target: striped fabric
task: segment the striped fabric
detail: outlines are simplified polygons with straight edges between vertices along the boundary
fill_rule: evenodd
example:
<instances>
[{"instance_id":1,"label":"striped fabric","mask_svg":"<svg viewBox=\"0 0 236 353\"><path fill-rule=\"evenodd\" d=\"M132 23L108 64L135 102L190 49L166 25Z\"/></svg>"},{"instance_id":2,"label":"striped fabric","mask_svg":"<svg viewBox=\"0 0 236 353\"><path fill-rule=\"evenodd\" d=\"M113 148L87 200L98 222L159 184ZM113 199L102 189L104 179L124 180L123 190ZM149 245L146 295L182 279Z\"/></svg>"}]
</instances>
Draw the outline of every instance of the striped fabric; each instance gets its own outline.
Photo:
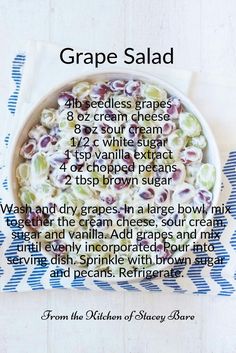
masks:
<instances>
[{"instance_id":1,"label":"striped fabric","mask_svg":"<svg viewBox=\"0 0 236 353\"><path fill-rule=\"evenodd\" d=\"M214 253L202 252L189 252L188 256L192 258L192 265L186 265L182 264L174 265L173 268L181 271L182 277L151 280L143 279L136 281L122 281L111 283L104 281L79 278L75 280L68 278L50 278L49 272L56 267L48 263L46 267L29 265L8 265L5 259L9 256L17 256L17 245L22 244L23 240L12 240L10 235L12 231L20 230L16 227L9 229L6 224L6 218L14 219L14 215L8 213L2 221L0 232L0 290L5 291L19 291L36 290L54 288L74 288L82 290L129 291L179 292L184 293L215 294L228 296L235 295L236 289L236 218L236 151L229 151L228 156L222 156L225 160L223 171L223 180L221 196L221 201L231 207L232 213L230 216L223 215L216 215L214 219L222 219L224 226L217 230L220 234L220 239L215 239L209 240L209 244L213 244L215 249ZM15 88L8 101L8 109L10 113L10 118L14 118L21 80L22 68L26 59L24 55L17 55L13 61L12 66L12 78L15 83ZM3 162L0 166L0 202L7 200L8 192L7 169ZM217 256L224 257L224 263L209 267L200 261L210 256L212 257ZM10 130L1 138L1 148L6 155L10 136ZM32 253L31 256L44 256L39 253ZM198 264L193 263L197 258ZM55 268L60 269L59 265Z\"/></svg>"},{"instance_id":2,"label":"striped fabric","mask_svg":"<svg viewBox=\"0 0 236 353\"><path fill-rule=\"evenodd\" d=\"M10 112L10 113L14 115L16 109L16 105L20 88L21 78L21 69L25 61L25 55L22 55L18 54L13 61L12 66L12 72L11 76L13 80L15 83L15 89L11 96L9 97L8 104L8 108Z\"/></svg>"}]
</instances>

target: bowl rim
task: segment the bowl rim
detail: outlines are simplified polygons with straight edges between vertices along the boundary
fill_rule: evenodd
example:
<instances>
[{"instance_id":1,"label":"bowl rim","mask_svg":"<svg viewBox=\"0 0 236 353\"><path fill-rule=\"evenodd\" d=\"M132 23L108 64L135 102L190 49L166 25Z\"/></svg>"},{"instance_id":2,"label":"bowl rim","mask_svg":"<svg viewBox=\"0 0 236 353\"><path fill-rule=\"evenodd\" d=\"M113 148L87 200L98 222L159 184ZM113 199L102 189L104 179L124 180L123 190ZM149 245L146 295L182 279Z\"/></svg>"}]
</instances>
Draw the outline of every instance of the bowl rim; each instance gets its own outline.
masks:
<instances>
[{"instance_id":1,"label":"bowl rim","mask_svg":"<svg viewBox=\"0 0 236 353\"><path fill-rule=\"evenodd\" d=\"M68 87L72 87L76 83L82 81L98 81L97 77L99 77L101 81L111 78L136 79L155 85L164 89L169 94L177 96L181 101L186 109L195 115L199 119L205 136L207 132L207 140L214 152L214 156L216 172L216 179L213 194L212 206L217 206L219 200L221 187L221 168L222 170L219 150L215 138L210 127L202 114L189 98L177 88L164 80L158 78L158 72L152 75L149 73L137 70L130 70L122 68L118 68L110 70L104 69L99 71L93 70L85 71L78 75L74 78L63 82L51 88L47 94L43 95L41 99L36 103L33 106L21 121L16 130L12 135L12 141L10 145L10 151L8 167L9 193L13 204L19 205L20 203L18 197L16 194L17 183L15 173L15 162L19 157L16 152L17 152L21 134L24 130L25 124L32 119L37 109L42 109L47 99ZM87 282L87 280L96 281L101 281L109 283L124 282L138 282L145 279L145 277L116 277L84 277ZM190 246L186 252L181 252L177 251L174 253L177 258L186 256L186 255L192 247L194 242L199 242L200 238L200 232L202 232L209 227L207 226L203 226L198 230L196 238L186 241ZM164 270L176 264L162 264L148 267L147 270ZM43 249L42 253L50 262L51 254ZM209 210L206 215L205 220L212 219L214 215ZM60 265L61 268L70 268L79 269L79 267L72 265ZM149 279L152 280L163 279L163 277L156 277ZM16 218L21 219L20 214L15 214ZM27 227L22 228L27 230ZM29 241L34 242L34 240Z\"/></svg>"}]
</instances>

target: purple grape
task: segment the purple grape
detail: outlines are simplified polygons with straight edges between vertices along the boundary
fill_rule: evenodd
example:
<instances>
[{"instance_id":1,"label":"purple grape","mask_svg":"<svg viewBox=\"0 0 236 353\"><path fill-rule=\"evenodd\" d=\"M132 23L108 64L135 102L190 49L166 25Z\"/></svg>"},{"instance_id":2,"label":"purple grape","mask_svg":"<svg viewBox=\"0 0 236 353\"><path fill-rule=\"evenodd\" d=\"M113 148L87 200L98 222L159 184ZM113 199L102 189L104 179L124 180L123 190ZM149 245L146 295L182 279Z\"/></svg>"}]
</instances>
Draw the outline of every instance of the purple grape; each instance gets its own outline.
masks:
<instances>
[{"instance_id":1,"label":"purple grape","mask_svg":"<svg viewBox=\"0 0 236 353\"><path fill-rule=\"evenodd\" d=\"M131 124L129 127L129 133L130 137L134 137L136 135L136 131L138 131L137 127L139 126L136 124Z\"/></svg>"},{"instance_id":2,"label":"purple grape","mask_svg":"<svg viewBox=\"0 0 236 353\"><path fill-rule=\"evenodd\" d=\"M86 111L88 110L89 105L89 101L87 100L82 100L80 109L85 112Z\"/></svg>"},{"instance_id":3,"label":"purple grape","mask_svg":"<svg viewBox=\"0 0 236 353\"><path fill-rule=\"evenodd\" d=\"M173 194L172 198L174 202L184 203L188 202L192 200L195 194L195 189L193 185L186 182L184 182L182 183L177 185L173 193Z\"/></svg>"},{"instance_id":4,"label":"purple grape","mask_svg":"<svg viewBox=\"0 0 236 353\"><path fill-rule=\"evenodd\" d=\"M186 147L180 154L180 158L183 163L183 164L188 165L195 162L201 162L202 158L202 153L201 149L200 149L196 147Z\"/></svg>"},{"instance_id":5,"label":"purple grape","mask_svg":"<svg viewBox=\"0 0 236 353\"><path fill-rule=\"evenodd\" d=\"M127 156L129 155L125 156L125 158L123 158L123 160L126 164L130 166L131 164L132 166L134 162L132 156L131 155Z\"/></svg>"},{"instance_id":6,"label":"purple grape","mask_svg":"<svg viewBox=\"0 0 236 353\"><path fill-rule=\"evenodd\" d=\"M140 241L138 241L136 242L142 246L149 245L149 240L147 239L143 239Z\"/></svg>"},{"instance_id":7,"label":"purple grape","mask_svg":"<svg viewBox=\"0 0 236 353\"><path fill-rule=\"evenodd\" d=\"M61 130L60 131L59 126L58 124L52 128L49 133L51 136L57 140L59 138L59 134Z\"/></svg>"},{"instance_id":8,"label":"purple grape","mask_svg":"<svg viewBox=\"0 0 236 353\"><path fill-rule=\"evenodd\" d=\"M85 146L83 149L84 152L88 152L92 153L93 149L93 146L91 145L89 146Z\"/></svg>"},{"instance_id":9,"label":"purple grape","mask_svg":"<svg viewBox=\"0 0 236 353\"><path fill-rule=\"evenodd\" d=\"M172 214L170 218L171 219L175 222L180 218L179 214L176 212Z\"/></svg>"},{"instance_id":10,"label":"purple grape","mask_svg":"<svg viewBox=\"0 0 236 353\"><path fill-rule=\"evenodd\" d=\"M156 195L155 200L158 203L165 203L169 198L170 194L168 190L163 188L158 190Z\"/></svg>"},{"instance_id":11,"label":"purple grape","mask_svg":"<svg viewBox=\"0 0 236 353\"><path fill-rule=\"evenodd\" d=\"M189 189L187 188L185 189L184 189L179 192L179 196L182 197L184 197L189 194L193 192Z\"/></svg>"},{"instance_id":12,"label":"purple grape","mask_svg":"<svg viewBox=\"0 0 236 353\"><path fill-rule=\"evenodd\" d=\"M105 110L105 114L108 115L111 121L115 121L116 120L116 116L115 112L111 109L106 108Z\"/></svg>"},{"instance_id":13,"label":"purple grape","mask_svg":"<svg viewBox=\"0 0 236 353\"><path fill-rule=\"evenodd\" d=\"M117 217L120 218L124 218L125 216L124 207L122 206L121 205L118 209Z\"/></svg>"},{"instance_id":14,"label":"purple grape","mask_svg":"<svg viewBox=\"0 0 236 353\"><path fill-rule=\"evenodd\" d=\"M52 173L50 175L50 179L53 185L61 189L65 189L69 187L69 184L66 184L66 183L68 179L68 174L65 173L60 170L56 169L54 169Z\"/></svg>"},{"instance_id":15,"label":"purple grape","mask_svg":"<svg viewBox=\"0 0 236 353\"><path fill-rule=\"evenodd\" d=\"M39 141L38 144L40 150L47 151L49 150L50 144L52 144L53 140L53 137L49 135L44 135L46 136L42 136Z\"/></svg>"},{"instance_id":16,"label":"purple grape","mask_svg":"<svg viewBox=\"0 0 236 353\"><path fill-rule=\"evenodd\" d=\"M93 165L106 165L106 160L101 158L99 159L97 159L94 163L93 161Z\"/></svg>"},{"instance_id":17,"label":"purple grape","mask_svg":"<svg viewBox=\"0 0 236 353\"><path fill-rule=\"evenodd\" d=\"M182 110L182 107L180 99L176 97L170 97L167 101L171 103L171 106L166 109L168 110L166 110L169 115L170 119L177 119L179 115L179 114Z\"/></svg>"},{"instance_id":18,"label":"purple grape","mask_svg":"<svg viewBox=\"0 0 236 353\"><path fill-rule=\"evenodd\" d=\"M119 183L114 185L114 187L116 190L120 190L126 188L128 186L127 183L121 180Z\"/></svg>"},{"instance_id":19,"label":"purple grape","mask_svg":"<svg viewBox=\"0 0 236 353\"><path fill-rule=\"evenodd\" d=\"M103 122L101 123L99 123L98 128L98 132L104 134L104 130L106 133L108 126L109 128L109 125Z\"/></svg>"},{"instance_id":20,"label":"purple grape","mask_svg":"<svg viewBox=\"0 0 236 353\"><path fill-rule=\"evenodd\" d=\"M153 198L155 194L155 191L151 188L147 188L147 190L140 193L139 196L145 200L148 200Z\"/></svg>"},{"instance_id":21,"label":"purple grape","mask_svg":"<svg viewBox=\"0 0 236 353\"><path fill-rule=\"evenodd\" d=\"M125 81L121 80L112 80L114 81L110 81L108 84L110 88L113 92L119 92L121 93L124 89L125 85Z\"/></svg>"},{"instance_id":22,"label":"purple grape","mask_svg":"<svg viewBox=\"0 0 236 353\"><path fill-rule=\"evenodd\" d=\"M60 239L57 239L51 242L52 249L51 247L51 252L55 254L56 255L62 256L63 255L66 253L66 243L64 242Z\"/></svg>"},{"instance_id":23,"label":"purple grape","mask_svg":"<svg viewBox=\"0 0 236 353\"><path fill-rule=\"evenodd\" d=\"M62 175L58 175L57 180L59 183L64 184L65 181L68 175L66 174L60 174Z\"/></svg>"},{"instance_id":24,"label":"purple grape","mask_svg":"<svg viewBox=\"0 0 236 353\"><path fill-rule=\"evenodd\" d=\"M206 210L208 210L210 207L212 203L212 193L209 191L205 189L198 189L194 198L194 203L198 205L204 205Z\"/></svg>"},{"instance_id":25,"label":"purple grape","mask_svg":"<svg viewBox=\"0 0 236 353\"><path fill-rule=\"evenodd\" d=\"M38 213L34 211L27 213L26 221L27 220L31 221L30 222L30 227L34 229L38 229L41 225L41 221L45 218L44 217L42 213Z\"/></svg>"},{"instance_id":26,"label":"purple grape","mask_svg":"<svg viewBox=\"0 0 236 353\"><path fill-rule=\"evenodd\" d=\"M81 169L84 165L85 164L83 160L79 159L76 159L76 164L78 167L78 171L81 171Z\"/></svg>"},{"instance_id":27,"label":"purple grape","mask_svg":"<svg viewBox=\"0 0 236 353\"><path fill-rule=\"evenodd\" d=\"M169 258L171 255L170 251L168 249L164 250L164 245L162 244L158 244L156 247L156 252L158 252L158 256L162 258Z\"/></svg>"},{"instance_id":28,"label":"purple grape","mask_svg":"<svg viewBox=\"0 0 236 353\"><path fill-rule=\"evenodd\" d=\"M175 182L181 179L182 174L182 170L181 169L177 169L173 172L172 177L173 181Z\"/></svg>"},{"instance_id":29,"label":"purple grape","mask_svg":"<svg viewBox=\"0 0 236 353\"><path fill-rule=\"evenodd\" d=\"M36 140L32 139L27 140L25 143L22 147L20 151L20 154L26 159L31 159L34 154L36 153L37 149L37 145Z\"/></svg>"},{"instance_id":30,"label":"purple grape","mask_svg":"<svg viewBox=\"0 0 236 353\"><path fill-rule=\"evenodd\" d=\"M91 127L84 125L82 127L82 134L85 135L89 135L90 134L92 130Z\"/></svg>"},{"instance_id":31,"label":"purple grape","mask_svg":"<svg viewBox=\"0 0 236 353\"><path fill-rule=\"evenodd\" d=\"M127 82L125 86L125 91L126 95L135 97L140 96L141 92L141 83L138 81L131 80Z\"/></svg>"},{"instance_id":32,"label":"purple grape","mask_svg":"<svg viewBox=\"0 0 236 353\"><path fill-rule=\"evenodd\" d=\"M131 123L131 124L126 126L124 132L124 136L129 139L132 139L136 143L140 136L140 130L138 128L139 125L135 123Z\"/></svg>"},{"instance_id":33,"label":"purple grape","mask_svg":"<svg viewBox=\"0 0 236 353\"><path fill-rule=\"evenodd\" d=\"M166 136L170 134L175 128L175 124L171 121L167 121L169 122L165 122L162 127L162 132L164 136Z\"/></svg>"},{"instance_id":34,"label":"purple grape","mask_svg":"<svg viewBox=\"0 0 236 353\"><path fill-rule=\"evenodd\" d=\"M93 86L93 88L91 94L90 94L93 99L104 100L105 95L110 91L110 90L109 86L103 83L98 83Z\"/></svg>"},{"instance_id":35,"label":"purple grape","mask_svg":"<svg viewBox=\"0 0 236 353\"><path fill-rule=\"evenodd\" d=\"M58 154L54 153L56 154L51 155L49 159L49 164L50 162L51 167L56 168L57 166L61 166L63 163L67 164L69 160L66 157L63 153L56 153Z\"/></svg>"},{"instance_id":36,"label":"purple grape","mask_svg":"<svg viewBox=\"0 0 236 353\"><path fill-rule=\"evenodd\" d=\"M54 213L52 212L51 211L50 213L50 208L54 207L56 211L57 209L58 211L58 207L57 204L52 202L48 202L45 206L47 206L49 208L48 212L49 211L46 215L48 216L51 215L53 216Z\"/></svg>"},{"instance_id":37,"label":"purple grape","mask_svg":"<svg viewBox=\"0 0 236 353\"><path fill-rule=\"evenodd\" d=\"M116 200L114 196L110 195L105 195L107 196L101 197L102 201L106 202L109 206L110 205L113 204Z\"/></svg>"},{"instance_id":38,"label":"purple grape","mask_svg":"<svg viewBox=\"0 0 236 353\"><path fill-rule=\"evenodd\" d=\"M67 101L70 100L70 103L73 104L73 101L77 98L70 92L61 92L58 97L58 105L60 106L64 106Z\"/></svg>"}]
</instances>

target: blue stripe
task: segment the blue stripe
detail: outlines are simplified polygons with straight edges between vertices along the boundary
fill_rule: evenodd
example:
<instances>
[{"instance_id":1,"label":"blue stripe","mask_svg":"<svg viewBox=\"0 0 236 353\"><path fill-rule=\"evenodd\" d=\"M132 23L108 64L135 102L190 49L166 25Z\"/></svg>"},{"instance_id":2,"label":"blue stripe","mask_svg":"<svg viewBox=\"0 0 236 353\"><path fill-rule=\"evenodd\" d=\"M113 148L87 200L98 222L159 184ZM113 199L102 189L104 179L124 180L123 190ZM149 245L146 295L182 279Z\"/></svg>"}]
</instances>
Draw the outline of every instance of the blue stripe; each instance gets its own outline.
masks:
<instances>
[{"instance_id":1,"label":"blue stripe","mask_svg":"<svg viewBox=\"0 0 236 353\"><path fill-rule=\"evenodd\" d=\"M8 100L8 109L13 116L15 113L18 96L20 88L20 85L22 77L22 69L25 62L25 55L18 54L14 59L12 65L12 79L14 80L15 84L16 85L15 90Z\"/></svg>"}]
</instances>

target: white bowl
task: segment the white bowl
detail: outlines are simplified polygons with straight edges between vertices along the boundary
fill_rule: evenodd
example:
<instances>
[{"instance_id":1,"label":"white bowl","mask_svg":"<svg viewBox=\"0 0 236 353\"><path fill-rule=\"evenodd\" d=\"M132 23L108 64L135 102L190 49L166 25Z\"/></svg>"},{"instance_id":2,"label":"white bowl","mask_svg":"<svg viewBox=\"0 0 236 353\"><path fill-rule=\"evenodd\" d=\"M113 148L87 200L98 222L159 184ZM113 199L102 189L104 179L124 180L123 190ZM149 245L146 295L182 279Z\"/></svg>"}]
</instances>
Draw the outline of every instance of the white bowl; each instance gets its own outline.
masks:
<instances>
[{"instance_id":1,"label":"white bowl","mask_svg":"<svg viewBox=\"0 0 236 353\"><path fill-rule=\"evenodd\" d=\"M204 154L205 156L205 161L213 164L216 169L216 180L213 192L212 206L217 205L221 187L221 166L218 148L214 137L211 130L203 116L199 111L187 97L175 88L167 83L155 77L148 74L135 71L128 71L121 69L123 70L104 71L97 73L91 73L76 77L76 79L56 87L50 92L33 108L28 116L22 122L15 136L11 147L9 169L10 191L15 204L19 206L20 204L18 196L18 185L15 174L16 168L23 159L19 154L20 148L27 138L28 131L39 121L41 110L47 107L57 107L57 100L58 94L62 91L69 91L77 81L88 81L92 82L116 79L136 79L156 85L166 90L168 94L177 96L181 101L186 110L193 113L199 120L202 126L203 132L208 142L208 146ZM109 278L95 278L109 282L124 280L137 280L140 278L126 278L113 277ZM156 265L151 267L152 270L161 270L168 267L169 265L164 264L162 265ZM198 240L201 232L207 227L202 227L198 233L197 239L192 240L187 243L191 245ZM213 216L209 211L205 218L210 220ZM175 256L183 256L184 253L175 252ZM44 250L45 256L50 257L49 253Z\"/></svg>"}]
</instances>

